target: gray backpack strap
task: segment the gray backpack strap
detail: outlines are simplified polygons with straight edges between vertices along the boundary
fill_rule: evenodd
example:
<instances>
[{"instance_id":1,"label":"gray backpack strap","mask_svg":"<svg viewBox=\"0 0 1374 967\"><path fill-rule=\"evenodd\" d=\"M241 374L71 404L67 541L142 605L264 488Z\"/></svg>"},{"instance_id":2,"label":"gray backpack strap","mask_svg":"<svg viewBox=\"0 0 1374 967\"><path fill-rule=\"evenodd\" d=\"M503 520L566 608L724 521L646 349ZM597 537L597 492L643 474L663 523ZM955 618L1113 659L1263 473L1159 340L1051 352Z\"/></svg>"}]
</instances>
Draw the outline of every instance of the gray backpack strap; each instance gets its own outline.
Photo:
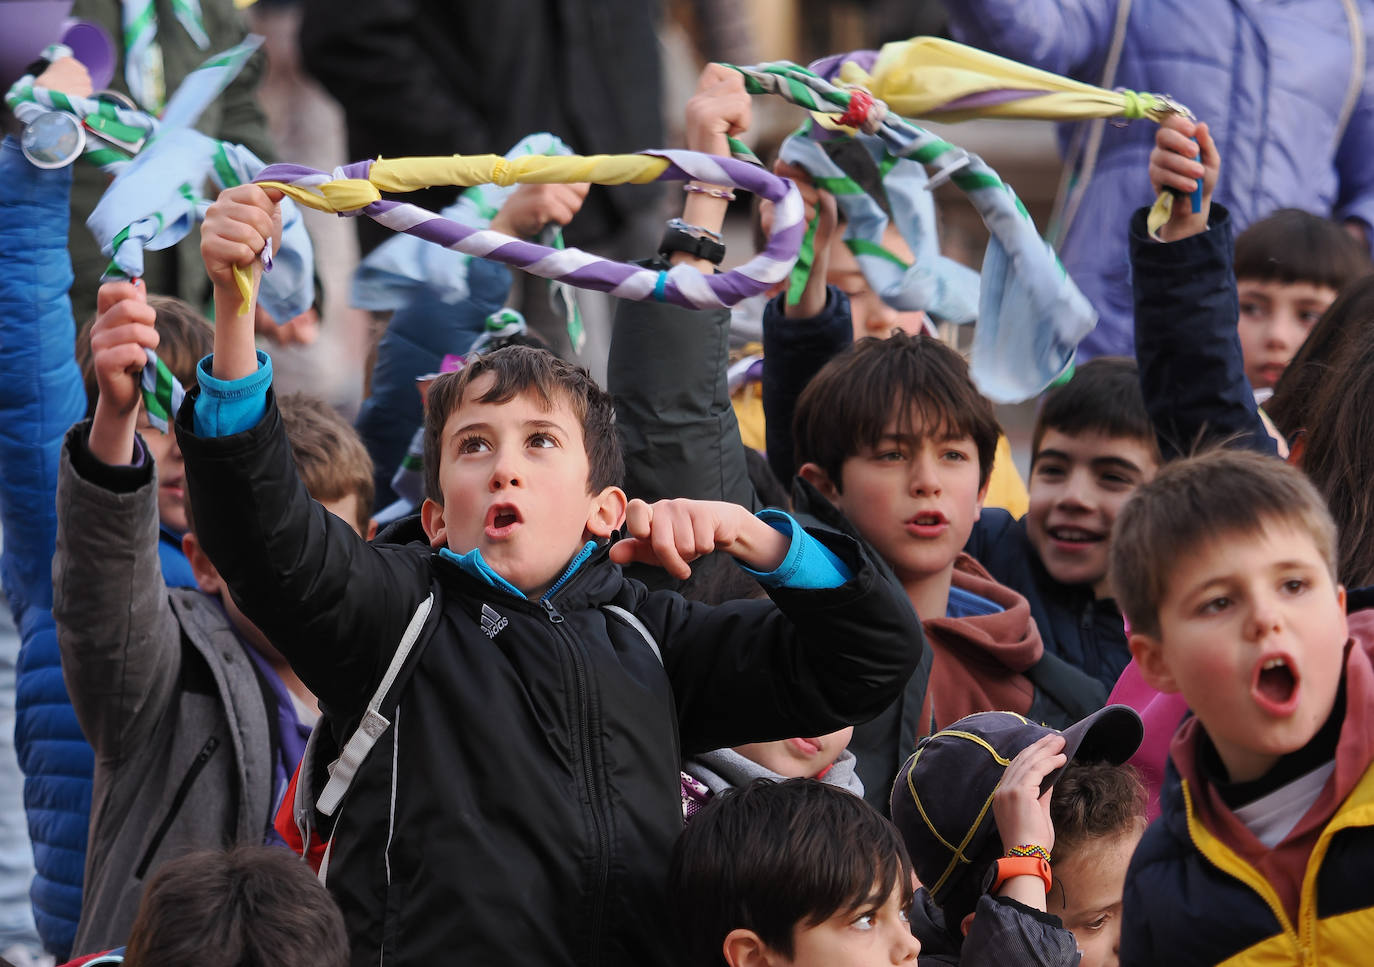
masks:
<instances>
[{"instance_id":1,"label":"gray backpack strap","mask_svg":"<svg viewBox=\"0 0 1374 967\"><path fill-rule=\"evenodd\" d=\"M392 723L380 713L380 709L420 635L434 602L434 596L432 592L417 608L405 631L391 662L380 684L368 704L367 709L357 729L346 742L338 759L329 768L330 777L316 804L322 814L332 816L346 793L358 770L377 740Z\"/></svg>"},{"instance_id":2,"label":"gray backpack strap","mask_svg":"<svg viewBox=\"0 0 1374 967\"><path fill-rule=\"evenodd\" d=\"M625 609L615 605L608 604L602 606L605 610L613 613L637 631L649 646L662 666L663 660L660 648L653 636L637 616Z\"/></svg>"}]
</instances>

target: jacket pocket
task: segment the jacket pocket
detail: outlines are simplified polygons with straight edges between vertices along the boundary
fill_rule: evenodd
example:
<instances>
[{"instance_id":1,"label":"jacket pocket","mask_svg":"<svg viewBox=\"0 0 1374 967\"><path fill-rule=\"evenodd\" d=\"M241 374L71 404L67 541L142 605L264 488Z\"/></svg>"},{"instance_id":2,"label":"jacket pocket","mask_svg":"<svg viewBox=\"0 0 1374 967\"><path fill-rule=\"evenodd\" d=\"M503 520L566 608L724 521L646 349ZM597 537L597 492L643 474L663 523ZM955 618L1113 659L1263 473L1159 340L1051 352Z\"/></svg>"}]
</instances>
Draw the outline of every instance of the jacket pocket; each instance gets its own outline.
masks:
<instances>
[{"instance_id":1,"label":"jacket pocket","mask_svg":"<svg viewBox=\"0 0 1374 967\"><path fill-rule=\"evenodd\" d=\"M220 741L217 737L211 736L194 759L178 787L169 808L157 828L135 871L135 878L141 880L147 872L153 858L179 812L193 783L218 748Z\"/></svg>"}]
</instances>

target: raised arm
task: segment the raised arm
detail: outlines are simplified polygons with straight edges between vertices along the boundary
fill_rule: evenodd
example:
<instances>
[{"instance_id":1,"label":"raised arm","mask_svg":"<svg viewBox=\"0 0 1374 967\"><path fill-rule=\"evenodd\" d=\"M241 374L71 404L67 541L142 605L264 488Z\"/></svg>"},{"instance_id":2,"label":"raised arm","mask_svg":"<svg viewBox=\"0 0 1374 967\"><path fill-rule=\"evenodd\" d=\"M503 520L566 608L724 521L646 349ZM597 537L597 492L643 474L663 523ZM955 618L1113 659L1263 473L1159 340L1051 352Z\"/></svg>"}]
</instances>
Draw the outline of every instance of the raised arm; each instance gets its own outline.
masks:
<instances>
[{"instance_id":1,"label":"raised arm","mask_svg":"<svg viewBox=\"0 0 1374 967\"><path fill-rule=\"evenodd\" d=\"M760 505L748 476L745 455L728 389L728 342L730 318L729 310L695 311L657 303L621 301L617 307L608 366L608 390L613 394L626 464L625 492L647 501L678 497L734 502L752 510ZM728 156L728 137L748 128L751 102L739 73L713 64L706 67L687 109L687 144L690 150ZM721 186L698 185L708 190L687 192L682 221L719 233L728 202L708 192L727 190ZM704 273L715 270L711 262L675 251L670 263L689 262ZM669 261L649 263L667 269Z\"/></svg>"},{"instance_id":2,"label":"raised arm","mask_svg":"<svg viewBox=\"0 0 1374 967\"><path fill-rule=\"evenodd\" d=\"M1233 238L1228 212L1210 201L1221 161L1205 125L1174 117L1161 126L1151 158L1150 176L1156 190L1168 187L1191 193L1199 176L1204 182L1202 211L1193 213L1185 195L1175 199L1173 215L1159 230L1159 242L1149 236L1144 209L1131 220L1130 239L1135 306L1136 349L1144 398L1165 459L1188 453L1199 444L1211 441L1275 454L1277 447L1262 423L1244 369L1237 327L1238 307L1233 266Z\"/></svg>"},{"instance_id":3,"label":"raised arm","mask_svg":"<svg viewBox=\"0 0 1374 967\"><path fill-rule=\"evenodd\" d=\"M139 381L147 350L157 347L156 312L147 303L142 283L116 282L102 286L98 294L98 317L91 331L93 363L100 392L93 421L74 427L67 436L59 478L57 547L53 562L53 606L68 691L84 732L100 759L117 764L129 750L140 748L159 723L180 674L180 633L171 611L159 564L157 486L153 461L135 435L140 395Z\"/></svg>"},{"instance_id":4,"label":"raised arm","mask_svg":"<svg viewBox=\"0 0 1374 967\"><path fill-rule=\"evenodd\" d=\"M261 251L280 223L274 219L275 203L258 185L243 185L223 193L210 210L202 227L202 255L215 290L217 321L213 359L202 362L198 385L178 414L177 433L185 462L189 498L195 511L197 537L243 611L291 663L306 685L331 709L341 713L364 700L374 686L411 614L429 591L428 553L424 547L373 547L309 496L298 476L272 393L270 359L254 350L251 303L242 315L232 268L252 266L255 293Z\"/></svg>"},{"instance_id":5,"label":"raised arm","mask_svg":"<svg viewBox=\"0 0 1374 967\"><path fill-rule=\"evenodd\" d=\"M762 380L762 396L765 416L767 457L771 468L779 480L790 481L796 472L792 435L792 419L797 400L813 376L834 356L845 349L854 339L848 296L832 285L823 309L814 318L786 318L782 295L772 300L766 306L763 320L764 364Z\"/></svg>"}]
</instances>

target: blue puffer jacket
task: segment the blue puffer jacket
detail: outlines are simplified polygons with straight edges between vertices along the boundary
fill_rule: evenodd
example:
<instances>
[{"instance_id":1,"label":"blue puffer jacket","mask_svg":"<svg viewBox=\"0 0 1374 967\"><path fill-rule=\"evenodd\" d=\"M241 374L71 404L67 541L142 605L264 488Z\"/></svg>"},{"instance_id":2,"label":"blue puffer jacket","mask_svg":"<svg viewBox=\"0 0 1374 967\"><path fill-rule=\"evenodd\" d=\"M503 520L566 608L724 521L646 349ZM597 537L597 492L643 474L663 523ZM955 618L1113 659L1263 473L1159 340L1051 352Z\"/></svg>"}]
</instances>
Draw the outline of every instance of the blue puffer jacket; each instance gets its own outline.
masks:
<instances>
[{"instance_id":1,"label":"blue puffer jacket","mask_svg":"<svg viewBox=\"0 0 1374 967\"><path fill-rule=\"evenodd\" d=\"M81 375L74 358L75 326L67 293L74 278L67 249L71 168L45 172L30 165L11 138L0 145L0 521L5 537L0 576L22 639L17 672L16 749L25 778L24 798L37 873L31 893L36 924L45 946L60 962L69 956L80 914L94 761L65 689L52 614L51 562L55 540L55 494L60 448L67 429L85 415L86 401ZM158 548L169 585L193 583L189 566L174 540L164 538Z\"/></svg>"},{"instance_id":2,"label":"blue puffer jacket","mask_svg":"<svg viewBox=\"0 0 1374 967\"><path fill-rule=\"evenodd\" d=\"M52 615L51 561L55 539L55 490L60 447L67 428L84 415L86 405L81 376L73 357L74 325L67 293L73 278L67 248L70 170L44 171L30 165L9 137L0 149L0 376L0 515L5 537L0 573L22 641L18 667L16 746L25 781L25 801L37 872L31 893L37 927L46 947L62 961L68 955L80 910L93 759L66 695Z\"/></svg>"},{"instance_id":3,"label":"blue puffer jacket","mask_svg":"<svg viewBox=\"0 0 1374 967\"><path fill-rule=\"evenodd\" d=\"M1208 123L1219 148L1223 166L1215 199L1230 210L1237 232L1280 207L1294 207L1374 226L1374 166L1367 161L1374 150L1374 56L1369 56L1362 94L1338 145L1336 123L1353 78L1349 20L1340 0L1138 0L1132 6L1115 86L1173 95ZM1130 354L1132 344L1130 271L1125 227L1132 211L1153 201L1146 168L1157 126L1144 122L1105 127L1097 168L1061 251L1064 265L1102 318L1079 350L1086 355ZM1029 64L1096 84L1101 80L1118 4L1111 0L945 0L953 31L959 40ZM1373 55L1374 3L1356 0ZM1061 143L1067 144L1071 128L1061 129Z\"/></svg>"}]
</instances>

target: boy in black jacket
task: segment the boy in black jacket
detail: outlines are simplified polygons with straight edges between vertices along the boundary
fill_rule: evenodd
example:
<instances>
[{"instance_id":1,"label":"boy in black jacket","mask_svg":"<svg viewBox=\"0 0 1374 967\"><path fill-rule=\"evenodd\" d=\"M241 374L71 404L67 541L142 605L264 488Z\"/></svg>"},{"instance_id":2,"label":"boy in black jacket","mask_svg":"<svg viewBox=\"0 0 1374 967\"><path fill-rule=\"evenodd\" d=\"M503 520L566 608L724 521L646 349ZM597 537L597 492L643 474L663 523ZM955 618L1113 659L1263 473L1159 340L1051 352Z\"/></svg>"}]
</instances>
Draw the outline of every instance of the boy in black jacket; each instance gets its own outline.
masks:
<instances>
[{"instance_id":1,"label":"boy in black jacket","mask_svg":"<svg viewBox=\"0 0 1374 967\"><path fill-rule=\"evenodd\" d=\"M254 353L251 327L240 314L232 267L252 265L274 230L274 204L262 187L246 186L225 193L207 215L201 242L218 309L215 356L202 363L202 388L178 416L192 502L215 510L201 527L201 541L241 604L319 695L330 737L341 746L361 719L379 738L334 817L324 876L346 916L356 963L666 964L664 882L671 845L681 826L678 773L681 754L838 728L876 713L896 695L920 658L920 633L908 603L849 539L825 532L813 537L776 511L757 519L737 506L693 501L625 502L609 398L585 374L541 352L513 346L436 381L428 400L423 535L411 543L370 545L338 526L309 501L289 464L270 390L270 360ZM683 575L688 559L722 549L756 572L774 598L709 609L625 580L615 563L650 561ZM366 709L406 628L419 637L403 684L382 709ZM605 542L623 522L631 537L610 551Z\"/></svg>"}]
</instances>

